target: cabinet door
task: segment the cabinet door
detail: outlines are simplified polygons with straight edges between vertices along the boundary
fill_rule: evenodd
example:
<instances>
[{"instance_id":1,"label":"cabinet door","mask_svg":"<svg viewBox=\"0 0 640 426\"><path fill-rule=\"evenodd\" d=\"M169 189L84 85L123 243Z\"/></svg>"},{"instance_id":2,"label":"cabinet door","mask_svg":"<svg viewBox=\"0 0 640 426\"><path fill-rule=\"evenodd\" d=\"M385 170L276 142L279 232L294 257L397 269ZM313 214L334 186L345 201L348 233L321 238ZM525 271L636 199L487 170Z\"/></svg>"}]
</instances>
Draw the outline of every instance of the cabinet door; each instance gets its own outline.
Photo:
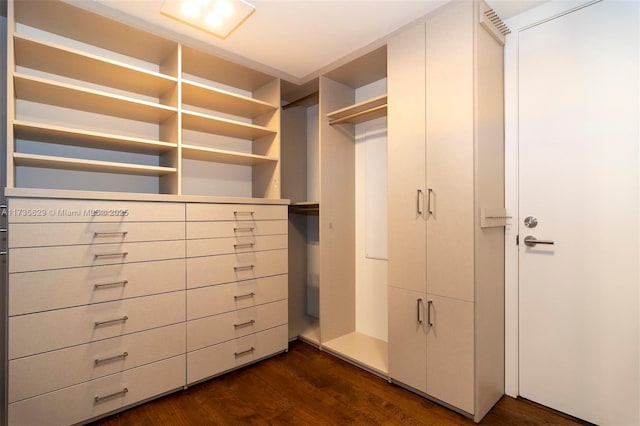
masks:
<instances>
[{"instance_id":1,"label":"cabinet door","mask_svg":"<svg viewBox=\"0 0 640 426\"><path fill-rule=\"evenodd\" d=\"M424 24L419 24L391 39L388 45L388 118L388 193L389 285L421 292L426 292L425 259L426 248L425 213L425 35Z\"/></svg>"},{"instance_id":2,"label":"cabinet door","mask_svg":"<svg viewBox=\"0 0 640 426\"><path fill-rule=\"evenodd\" d=\"M394 287L389 288L389 376L395 381L402 383L425 393L427 389L426 368L427 333L426 308L426 294Z\"/></svg>"},{"instance_id":3,"label":"cabinet door","mask_svg":"<svg viewBox=\"0 0 640 426\"><path fill-rule=\"evenodd\" d=\"M431 322L427 334L427 394L444 402L472 414L474 410L474 357L473 323L474 303L434 295L427 294L427 322Z\"/></svg>"},{"instance_id":4,"label":"cabinet door","mask_svg":"<svg viewBox=\"0 0 640 426\"><path fill-rule=\"evenodd\" d=\"M462 2L430 16L426 24L426 147L428 211L427 226L427 292L473 302L474 290L474 267L473 263L474 247L474 142L473 49L472 2Z\"/></svg>"}]
</instances>

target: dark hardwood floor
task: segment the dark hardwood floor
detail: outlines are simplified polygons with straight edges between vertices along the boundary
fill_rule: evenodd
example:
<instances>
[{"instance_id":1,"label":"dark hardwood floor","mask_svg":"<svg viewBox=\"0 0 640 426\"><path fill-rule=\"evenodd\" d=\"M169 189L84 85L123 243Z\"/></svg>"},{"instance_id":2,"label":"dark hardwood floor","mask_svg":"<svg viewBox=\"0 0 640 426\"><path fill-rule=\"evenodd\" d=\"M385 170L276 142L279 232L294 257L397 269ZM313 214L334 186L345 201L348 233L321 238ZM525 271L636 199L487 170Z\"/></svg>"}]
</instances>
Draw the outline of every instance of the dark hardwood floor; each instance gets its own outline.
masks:
<instances>
[{"instance_id":1,"label":"dark hardwood floor","mask_svg":"<svg viewBox=\"0 0 640 426\"><path fill-rule=\"evenodd\" d=\"M147 425L236 425L240 424L335 425L355 424L366 425L474 425L471 420L416 395L302 342L291 342L288 352L239 370L100 420L92 424L104 426ZM526 400L504 397L479 424L486 425L573 425L586 424Z\"/></svg>"}]
</instances>

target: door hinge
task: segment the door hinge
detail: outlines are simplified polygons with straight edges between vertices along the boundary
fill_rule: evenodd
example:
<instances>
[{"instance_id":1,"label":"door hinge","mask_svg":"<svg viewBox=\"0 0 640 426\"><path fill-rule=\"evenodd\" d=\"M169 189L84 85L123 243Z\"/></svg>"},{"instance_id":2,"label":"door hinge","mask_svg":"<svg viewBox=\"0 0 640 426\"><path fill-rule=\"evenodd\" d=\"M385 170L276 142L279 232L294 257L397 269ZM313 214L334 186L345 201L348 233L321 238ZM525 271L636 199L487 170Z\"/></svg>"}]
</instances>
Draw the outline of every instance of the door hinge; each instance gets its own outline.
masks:
<instances>
[{"instance_id":1,"label":"door hinge","mask_svg":"<svg viewBox=\"0 0 640 426\"><path fill-rule=\"evenodd\" d=\"M519 245L519 235L516 235L516 245Z\"/></svg>"}]
</instances>

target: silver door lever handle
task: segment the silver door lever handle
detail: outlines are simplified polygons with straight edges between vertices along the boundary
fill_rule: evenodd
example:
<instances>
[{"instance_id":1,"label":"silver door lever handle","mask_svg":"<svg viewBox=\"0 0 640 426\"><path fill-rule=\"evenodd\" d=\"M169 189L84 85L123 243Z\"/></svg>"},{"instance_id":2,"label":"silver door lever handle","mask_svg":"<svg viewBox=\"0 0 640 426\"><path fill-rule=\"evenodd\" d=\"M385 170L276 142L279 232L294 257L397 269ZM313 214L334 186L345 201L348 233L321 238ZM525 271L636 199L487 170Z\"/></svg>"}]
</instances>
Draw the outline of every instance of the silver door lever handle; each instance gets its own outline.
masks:
<instances>
[{"instance_id":1,"label":"silver door lever handle","mask_svg":"<svg viewBox=\"0 0 640 426\"><path fill-rule=\"evenodd\" d=\"M535 238L537 237L531 236L526 236L524 240L525 245L532 247L538 244L553 245L555 244L554 241L546 240L539 240Z\"/></svg>"}]
</instances>

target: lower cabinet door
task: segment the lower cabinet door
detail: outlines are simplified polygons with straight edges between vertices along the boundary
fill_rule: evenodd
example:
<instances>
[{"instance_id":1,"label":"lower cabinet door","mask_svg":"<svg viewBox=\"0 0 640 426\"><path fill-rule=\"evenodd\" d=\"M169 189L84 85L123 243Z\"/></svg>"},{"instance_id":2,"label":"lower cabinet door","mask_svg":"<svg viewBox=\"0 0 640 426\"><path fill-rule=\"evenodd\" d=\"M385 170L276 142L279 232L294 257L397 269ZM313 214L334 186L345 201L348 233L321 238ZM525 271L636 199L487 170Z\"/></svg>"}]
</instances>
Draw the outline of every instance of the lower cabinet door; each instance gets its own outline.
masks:
<instances>
[{"instance_id":1,"label":"lower cabinet door","mask_svg":"<svg viewBox=\"0 0 640 426\"><path fill-rule=\"evenodd\" d=\"M240 366L254 362L273 354L287 350L288 346L288 325L283 325L274 328L222 343L192 352L187 353L187 383L193 383L220 374Z\"/></svg>"},{"instance_id":2,"label":"lower cabinet door","mask_svg":"<svg viewBox=\"0 0 640 426\"><path fill-rule=\"evenodd\" d=\"M81 422L179 388L184 387L185 369L185 355L175 357L101 378L18 402L9 405L8 414L9 425L36 425L40 426L57 425L67 425Z\"/></svg>"},{"instance_id":3,"label":"lower cabinet door","mask_svg":"<svg viewBox=\"0 0 640 426\"><path fill-rule=\"evenodd\" d=\"M427 394L437 399L471 414L474 414L474 304L471 302L428 294L427 309L431 310L429 315L432 323L427 332Z\"/></svg>"},{"instance_id":4,"label":"lower cabinet door","mask_svg":"<svg viewBox=\"0 0 640 426\"><path fill-rule=\"evenodd\" d=\"M426 297L424 293L389 286L389 375L393 381L403 384L422 392L426 392L427 379L426 372L427 330L428 326L426 314Z\"/></svg>"}]
</instances>

